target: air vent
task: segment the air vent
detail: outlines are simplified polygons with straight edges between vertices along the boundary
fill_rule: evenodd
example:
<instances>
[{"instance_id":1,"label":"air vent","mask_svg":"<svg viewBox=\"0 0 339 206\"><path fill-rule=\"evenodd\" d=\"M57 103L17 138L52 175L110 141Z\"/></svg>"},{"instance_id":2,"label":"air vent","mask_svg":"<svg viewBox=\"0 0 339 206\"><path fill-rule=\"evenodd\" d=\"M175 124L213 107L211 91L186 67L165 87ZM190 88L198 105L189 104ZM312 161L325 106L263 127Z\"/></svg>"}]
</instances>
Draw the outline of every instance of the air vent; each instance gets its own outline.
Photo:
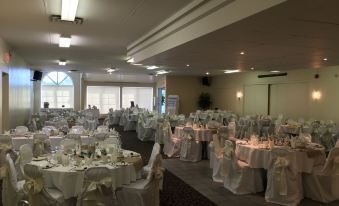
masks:
<instances>
[{"instance_id":1,"label":"air vent","mask_svg":"<svg viewBox=\"0 0 339 206\"><path fill-rule=\"evenodd\" d=\"M286 73L280 73L270 74L262 75L258 75L258 78L263 78L274 77L283 76L287 76L288 73L284 72Z\"/></svg>"},{"instance_id":2,"label":"air vent","mask_svg":"<svg viewBox=\"0 0 339 206\"><path fill-rule=\"evenodd\" d=\"M76 17L74 21L67 21L61 20L61 16L59 15L51 15L50 17L50 21L53 22L65 23L72 24L77 24L82 25L84 21L84 19L82 18Z\"/></svg>"},{"instance_id":3,"label":"air vent","mask_svg":"<svg viewBox=\"0 0 339 206\"><path fill-rule=\"evenodd\" d=\"M76 72L80 70L73 69L68 71L75 72Z\"/></svg>"}]
</instances>

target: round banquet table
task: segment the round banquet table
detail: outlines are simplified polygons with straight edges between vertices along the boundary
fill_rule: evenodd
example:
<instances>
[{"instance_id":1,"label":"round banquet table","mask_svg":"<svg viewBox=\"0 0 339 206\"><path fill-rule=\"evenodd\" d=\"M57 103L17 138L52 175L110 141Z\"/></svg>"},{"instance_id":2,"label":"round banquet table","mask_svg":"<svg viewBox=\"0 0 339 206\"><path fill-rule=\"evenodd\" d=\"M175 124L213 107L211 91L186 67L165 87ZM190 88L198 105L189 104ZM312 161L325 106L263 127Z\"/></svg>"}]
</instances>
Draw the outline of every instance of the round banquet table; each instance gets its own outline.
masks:
<instances>
[{"instance_id":1,"label":"round banquet table","mask_svg":"<svg viewBox=\"0 0 339 206\"><path fill-rule=\"evenodd\" d=\"M212 141L213 139L213 134L217 133L216 132L216 130L210 129L199 128L195 128L193 129L194 133L194 137L196 141ZM175 134L176 138L181 139L183 136L183 126L176 126L175 129Z\"/></svg>"},{"instance_id":2,"label":"round banquet table","mask_svg":"<svg viewBox=\"0 0 339 206\"><path fill-rule=\"evenodd\" d=\"M294 149L288 148L289 152L289 156L287 157L291 162L292 168L299 172L311 173L314 167L320 165L324 164L326 160L326 156L324 147L314 146L309 145L304 149ZM238 159L245 162L252 168L261 168L268 169L271 156L271 150L261 147L248 144L244 144L239 141L236 144L236 148L235 152Z\"/></svg>"},{"instance_id":3,"label":"round banquet table","mask_svg":"<svg viewBox=\"0 0 339 206\"><path fill-rule=\"evenodd\" d=\"M25 137L27 136L15 136L17 137L12 137L12 145L13 149L17 151L19 150L21 145L26 144L34 145L33 144L33 136ZM57 146L61 146L60 145L61 140L65 137L61 136L50 136L49 138L51 142L51 149L54 150ZM94 143L95 140L94 137L90 136L81 136L82 143L83 145L87 145L93 143Z\"/></svg>"},{"instance_id":4,"label":"round banquet table","mask_svg":"<svg viewBox=\"0 0 339 206\"><path fill-rule=\"evenodd\" d=\"M45 159L41 161L33 161L28 164L33 164L43 168L43 175L44 183L45 187L56 188L62 192L65 199L68 199L72 197L76 197L81 194L84 180L85 170L76 170L76 166L63 166L58 164L57 166L48 169L44 169L48 163ZM119 164L113 165L108 163L106 164L94 161L91 166L85 166L89 168L98 166L102 167L103 166L108 168L111 171L112 187L114 190L120 187L125 184L129 184L141 178L142 165L142 160L140 155L134 151L133 153L139 155L138 157L129 157L127 156L133 151L123 150L124 155L126 164ZM134 158L134 160L130 160Z\"/></svg>"}]
</instances>

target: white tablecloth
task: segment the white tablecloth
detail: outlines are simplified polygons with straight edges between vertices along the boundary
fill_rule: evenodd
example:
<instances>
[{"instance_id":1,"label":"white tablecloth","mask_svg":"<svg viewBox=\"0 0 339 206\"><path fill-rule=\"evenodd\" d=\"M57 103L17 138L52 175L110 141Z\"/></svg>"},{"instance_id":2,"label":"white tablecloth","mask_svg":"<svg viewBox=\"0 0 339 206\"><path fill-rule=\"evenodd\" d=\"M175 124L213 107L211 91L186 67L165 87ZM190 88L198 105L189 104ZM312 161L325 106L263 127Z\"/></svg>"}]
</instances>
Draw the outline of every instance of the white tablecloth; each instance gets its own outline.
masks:
<instances>
[{"instance_id":1,"label":"white tablecloth","mask_svg":"<svg viewBox=\"0 0 339 206\"><path fill-rule=\"evenodd\" d=\"M245 145L237 143L235 152L238 159L248 163L251 168L263 168L267 170L271 154L271 150L269 149L260 148L259 146ZM295 168L299 172L311 173L314 166L320 165L325 163L326 157L325 153L324 148L316 148L316 150L319 150L317 155L309 157L306 151L300 150L289 149L290 153L288 158L291 162L292 168Z\"/></svg>"},{"instance_id":2,"label":"white tablecloth","mask_svg":"<svg viewBox=\"0 0 339 206\"><path fill-rule=\"evenodd\" d=\"M73 166L63 166L59 166L48 169L43 169L43 173L44 183L46 187L56 188L60 190L63 194L64 198L67 199L73 197L77 197L81 192L83 184L84 176L85 171L75 171ZM124 166L112 166L108 164L98 166L104 166L110 169L112 177L112 185L113 189L118 188L125 184L129 184L141 178L141 170L137 172L133 164L131 164ZM43 160L44 161L33 161L29 164L39 165L38 166L44 167L47 165L47 161ZM124 156L132 151L124 150Z\"/></svg>"},{"instance_id":3,"label":"white tablecloth","mask_svg":"<svg viewBox=\"0 0 339 206\"><path fill-rule=\"evenodd\" d=\"M12 140L12 145L14 150L19 150L20 146L24 144L28 144L33 145L33 137L27 137L24 136L20 137L13 137ZM51 142L52 151L53 150L54 150L56 146L60 146L60 141L64 138L61 136L50 136L49 138ZM91 143L94 143L95 140L94 137L88 136L81 136L82 143L83 145L87 145Z\"/></svg>"},{"instance_id":4,"label":"white tablecloth","mask_svg":"<svg viewBox=\"0 0 339 206\"><path fill-rule=\"evenodd\" d=\"M194 130L194 137L196 141L212 141L213 139L213 130L207 129L197 128L192 130ZM177 126L176 128L175 126L175 134L176 138L181 138L183 134L183 128L185 128L181 126Z\"/></svg>"}]
</instances>

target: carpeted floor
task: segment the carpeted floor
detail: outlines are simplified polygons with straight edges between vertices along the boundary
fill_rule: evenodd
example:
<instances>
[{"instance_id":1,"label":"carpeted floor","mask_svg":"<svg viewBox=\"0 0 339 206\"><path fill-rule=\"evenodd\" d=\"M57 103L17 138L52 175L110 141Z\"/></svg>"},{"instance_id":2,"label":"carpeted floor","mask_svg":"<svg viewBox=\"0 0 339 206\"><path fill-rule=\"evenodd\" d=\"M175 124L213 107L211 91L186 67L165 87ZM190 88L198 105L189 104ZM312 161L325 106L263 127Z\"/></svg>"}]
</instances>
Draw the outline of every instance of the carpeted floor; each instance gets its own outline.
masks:
<instances>
[{"instance_id":1,"label":"carpeted floor","mask_svg":"<svg viewBox=\"0 0 339 206\"><path fill-rule=\"evenodd\" d=\"M164 176L163 189L160 194L160 205L163 206L214 206L215 204L210 201L210 200L198 192L190 186L167 170L166 169ZM151 153L154 142L143 142L138 139L135 131L124 132L122 127L115 127L118 132L122 135L122 148L134 151L139 153L142 155L145 165L147 163Z\"/></svg>"}]
</instances>

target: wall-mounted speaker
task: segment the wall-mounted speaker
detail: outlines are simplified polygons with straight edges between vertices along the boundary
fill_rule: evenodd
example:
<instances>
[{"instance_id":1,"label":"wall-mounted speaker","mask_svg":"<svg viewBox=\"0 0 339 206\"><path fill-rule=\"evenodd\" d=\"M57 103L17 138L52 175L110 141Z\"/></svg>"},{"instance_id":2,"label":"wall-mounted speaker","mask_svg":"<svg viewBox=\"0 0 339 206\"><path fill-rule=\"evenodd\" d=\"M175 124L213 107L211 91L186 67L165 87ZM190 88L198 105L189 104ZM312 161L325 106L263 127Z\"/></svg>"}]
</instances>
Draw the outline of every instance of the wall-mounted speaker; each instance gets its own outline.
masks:
<instances>
[{"instance_id":1,"label":"wall-mounted speaker","mask_svg":"<svg viewBox=\"0 0 339 206\"><path fill-rule=\"evenodd\" d=\"M211 84L211 79L208 77L202 77L202 85L206 86L210 86Z\"/></svg>"},{"instance_id":2,"label":"wall-mounted speaker","mask_svg":"<svg viewBox=\"0 0 339 206\"><path fill-rule=\"evenodd\" d=\"M43 73L39 71L34 71L33 77L32 81L40 81L42 79L42 75Z\"/></svg>"}]
</instances>

